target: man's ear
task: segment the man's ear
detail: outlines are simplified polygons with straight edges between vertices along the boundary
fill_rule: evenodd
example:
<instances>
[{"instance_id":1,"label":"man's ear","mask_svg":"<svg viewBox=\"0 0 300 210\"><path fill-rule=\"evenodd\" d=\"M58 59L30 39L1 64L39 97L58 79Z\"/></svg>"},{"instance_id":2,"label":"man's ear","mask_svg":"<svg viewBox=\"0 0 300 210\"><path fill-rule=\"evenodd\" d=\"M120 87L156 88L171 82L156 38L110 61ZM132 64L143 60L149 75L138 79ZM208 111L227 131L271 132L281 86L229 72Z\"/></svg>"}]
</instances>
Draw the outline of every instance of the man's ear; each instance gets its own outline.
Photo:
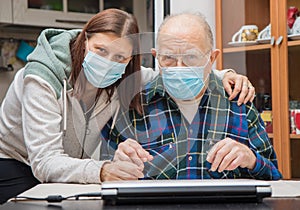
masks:
<instances>
[{"instance_id":1,"label":"man's ear","mask_svg":"<svg viewBox=\"0 0 300 210\"><path fill-rule=\"evenodd\" d=\"M151 48L151 54L152 54L155 59L156 57L156 53L157 53L155 48Z\"/></svg>"},{"instance_id":2,"label":"man's ear","mask_svg":"<svg viewBox=\"0 0 300 210\"><path fill-rule=\"evenodd\" d=\"M221 51L218 49L216 49L212 51L210 58L211 63L214 63Z\"/></svg>"}]
</instances>

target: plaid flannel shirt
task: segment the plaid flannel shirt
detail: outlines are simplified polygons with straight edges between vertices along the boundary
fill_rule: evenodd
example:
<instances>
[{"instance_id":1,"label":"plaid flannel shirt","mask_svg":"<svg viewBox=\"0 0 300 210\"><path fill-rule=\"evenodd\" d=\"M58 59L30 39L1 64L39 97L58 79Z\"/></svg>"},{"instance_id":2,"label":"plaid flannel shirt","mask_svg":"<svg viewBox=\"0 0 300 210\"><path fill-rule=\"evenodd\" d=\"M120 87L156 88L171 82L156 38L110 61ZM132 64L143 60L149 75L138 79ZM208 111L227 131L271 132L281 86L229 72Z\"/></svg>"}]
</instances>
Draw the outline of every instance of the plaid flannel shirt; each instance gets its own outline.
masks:
<instances>
[{"instance_id":1,"label":"plaid flannel shirt","mask_svg":"<svg viewBox=\"0 0 300 210\"><path fill-rule=\"evenodd\" d=\"M231 101L229 101L221 81L211 72L208 87L200 102L198 111L191 124L187 121L172 98L164 90L161 77L159 76L152 82L146 86L146 90L142 92L143 104L143 114L141 115L134 110L121 110L118 115L115 126L111 129L112 119L108 122L101 132L102 141L101 154L101 159L112 159L119 143L124 142L128 137L137 140L154 158L151 162L147 162L144 169L145 179L194 179L251 178L269 180L276 180L282 177L278 169L276 155L267 134L262 120L258 112L252 103L248 103L240 106L237 105L237 98ZM253 151L257 159L255 168L251 170L239 167L231 171L227 170L220 173L216 171L213 172L209 170L211 165L206 160L207 151L204 150L208 139L221 140L228 137L246 145Z\"/></svg>"}]
</instances>

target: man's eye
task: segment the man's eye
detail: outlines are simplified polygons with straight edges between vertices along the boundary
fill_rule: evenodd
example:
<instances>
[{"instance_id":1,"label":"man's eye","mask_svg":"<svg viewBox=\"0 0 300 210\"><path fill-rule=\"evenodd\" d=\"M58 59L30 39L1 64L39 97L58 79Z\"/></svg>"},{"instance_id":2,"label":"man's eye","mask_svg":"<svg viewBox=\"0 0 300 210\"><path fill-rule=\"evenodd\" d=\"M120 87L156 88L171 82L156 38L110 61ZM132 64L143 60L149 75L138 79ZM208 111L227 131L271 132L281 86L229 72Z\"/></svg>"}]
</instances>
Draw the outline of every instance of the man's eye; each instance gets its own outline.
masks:
<instances>
[{"instance_id":1,"label":"man's eye","mask_svg":"<svg viewBox=\"0 0 300 210\"><path fill-rule=\"evenodd\" d=\"M185 56L187 57L185 58L190 59L197 59L198 57L196 55L190 54Z\"/></svg>"},{"instance_id":2,"label":"man's eye","mask_svg":"<svg viewBox=\"0 0 300 210\"><path fill-rule=\"evenodd\" d=\"M165 55L164 58L166 60L171 60L175 59L174 56L169 55Z\"/></svg>"}]
</instances>

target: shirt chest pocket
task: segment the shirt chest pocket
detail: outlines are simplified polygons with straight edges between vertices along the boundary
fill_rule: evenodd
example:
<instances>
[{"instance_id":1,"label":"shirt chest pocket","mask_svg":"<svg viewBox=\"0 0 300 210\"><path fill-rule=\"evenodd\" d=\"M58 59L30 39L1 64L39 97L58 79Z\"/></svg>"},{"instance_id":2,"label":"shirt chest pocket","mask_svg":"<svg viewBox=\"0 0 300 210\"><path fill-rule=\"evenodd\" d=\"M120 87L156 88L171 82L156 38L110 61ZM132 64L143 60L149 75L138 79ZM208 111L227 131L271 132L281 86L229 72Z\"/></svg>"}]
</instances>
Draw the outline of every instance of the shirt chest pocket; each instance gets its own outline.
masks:
<instances>
[{"instance_id":1,"label":"shirt chest pocket","mask_svg":"<svg viewBox=\"0 0 300 210\"><path fill-rule=\"evenodd\" d=\"M171 149L173 149L175 145L175 139L173 134L164 134L160 136L154 138L150 136L149 138L138 139L139 142L144 149L150 151L162 152Z\"/></svg>"},{"instance_id":2,"label":"shirt chest pocket","mask_svg":"<svg viewBox=\"0 0 300 210\"><path fill-rule=\"evenodd\" d=\"M159 145L153 146L152 144L152 147L146 150L154 157L153 160L144 164L144 172L145 178L164 179L170 179L174 178L175 175L176 177L177 165L177 154L176 143L170 142L163 145L157 146Z\"/></svg>"}]
</instances>

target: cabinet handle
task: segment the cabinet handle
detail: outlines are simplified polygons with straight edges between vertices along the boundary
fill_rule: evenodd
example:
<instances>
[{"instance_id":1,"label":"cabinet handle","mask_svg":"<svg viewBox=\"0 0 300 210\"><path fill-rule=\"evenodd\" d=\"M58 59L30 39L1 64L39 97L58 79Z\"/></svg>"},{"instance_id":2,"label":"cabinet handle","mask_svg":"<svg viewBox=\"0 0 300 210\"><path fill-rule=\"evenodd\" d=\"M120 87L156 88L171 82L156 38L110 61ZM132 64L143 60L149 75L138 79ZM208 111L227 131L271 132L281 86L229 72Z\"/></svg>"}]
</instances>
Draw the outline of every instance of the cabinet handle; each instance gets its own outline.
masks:
<instances>
[{"instance_id":1,"label":"cabinet handle","mask_svg":"<svg viewBox=\"0 0 300 210\"><path fill-rule=\"evenodd\" d=\"M279 36L279 37L276 42L276 45L280 45L281 44L283 40L283 36Z\"/></svg>"},{"instance_id":2,"label":"cabinet handle","mask_svg":"<svg viewBox=\"0 0 300 210\"><path fill-rule=\"evenodd\" d=\"M65 23L76 24L83 25L87 22L86 21L72 20L65 20L61 19L57 19L54 21L61 23Z\"/></svg>"},{"instance_id":3,"label":"cabinet handle","mask_svg":"<svg viewBox=\"0 0 300 210\"><path fill-rule=\"evenodd\" d=\"M275 43L275 38L276 37L272 36L270 42L270 43L272 47Z\"/></svg>"}]
</instances>

